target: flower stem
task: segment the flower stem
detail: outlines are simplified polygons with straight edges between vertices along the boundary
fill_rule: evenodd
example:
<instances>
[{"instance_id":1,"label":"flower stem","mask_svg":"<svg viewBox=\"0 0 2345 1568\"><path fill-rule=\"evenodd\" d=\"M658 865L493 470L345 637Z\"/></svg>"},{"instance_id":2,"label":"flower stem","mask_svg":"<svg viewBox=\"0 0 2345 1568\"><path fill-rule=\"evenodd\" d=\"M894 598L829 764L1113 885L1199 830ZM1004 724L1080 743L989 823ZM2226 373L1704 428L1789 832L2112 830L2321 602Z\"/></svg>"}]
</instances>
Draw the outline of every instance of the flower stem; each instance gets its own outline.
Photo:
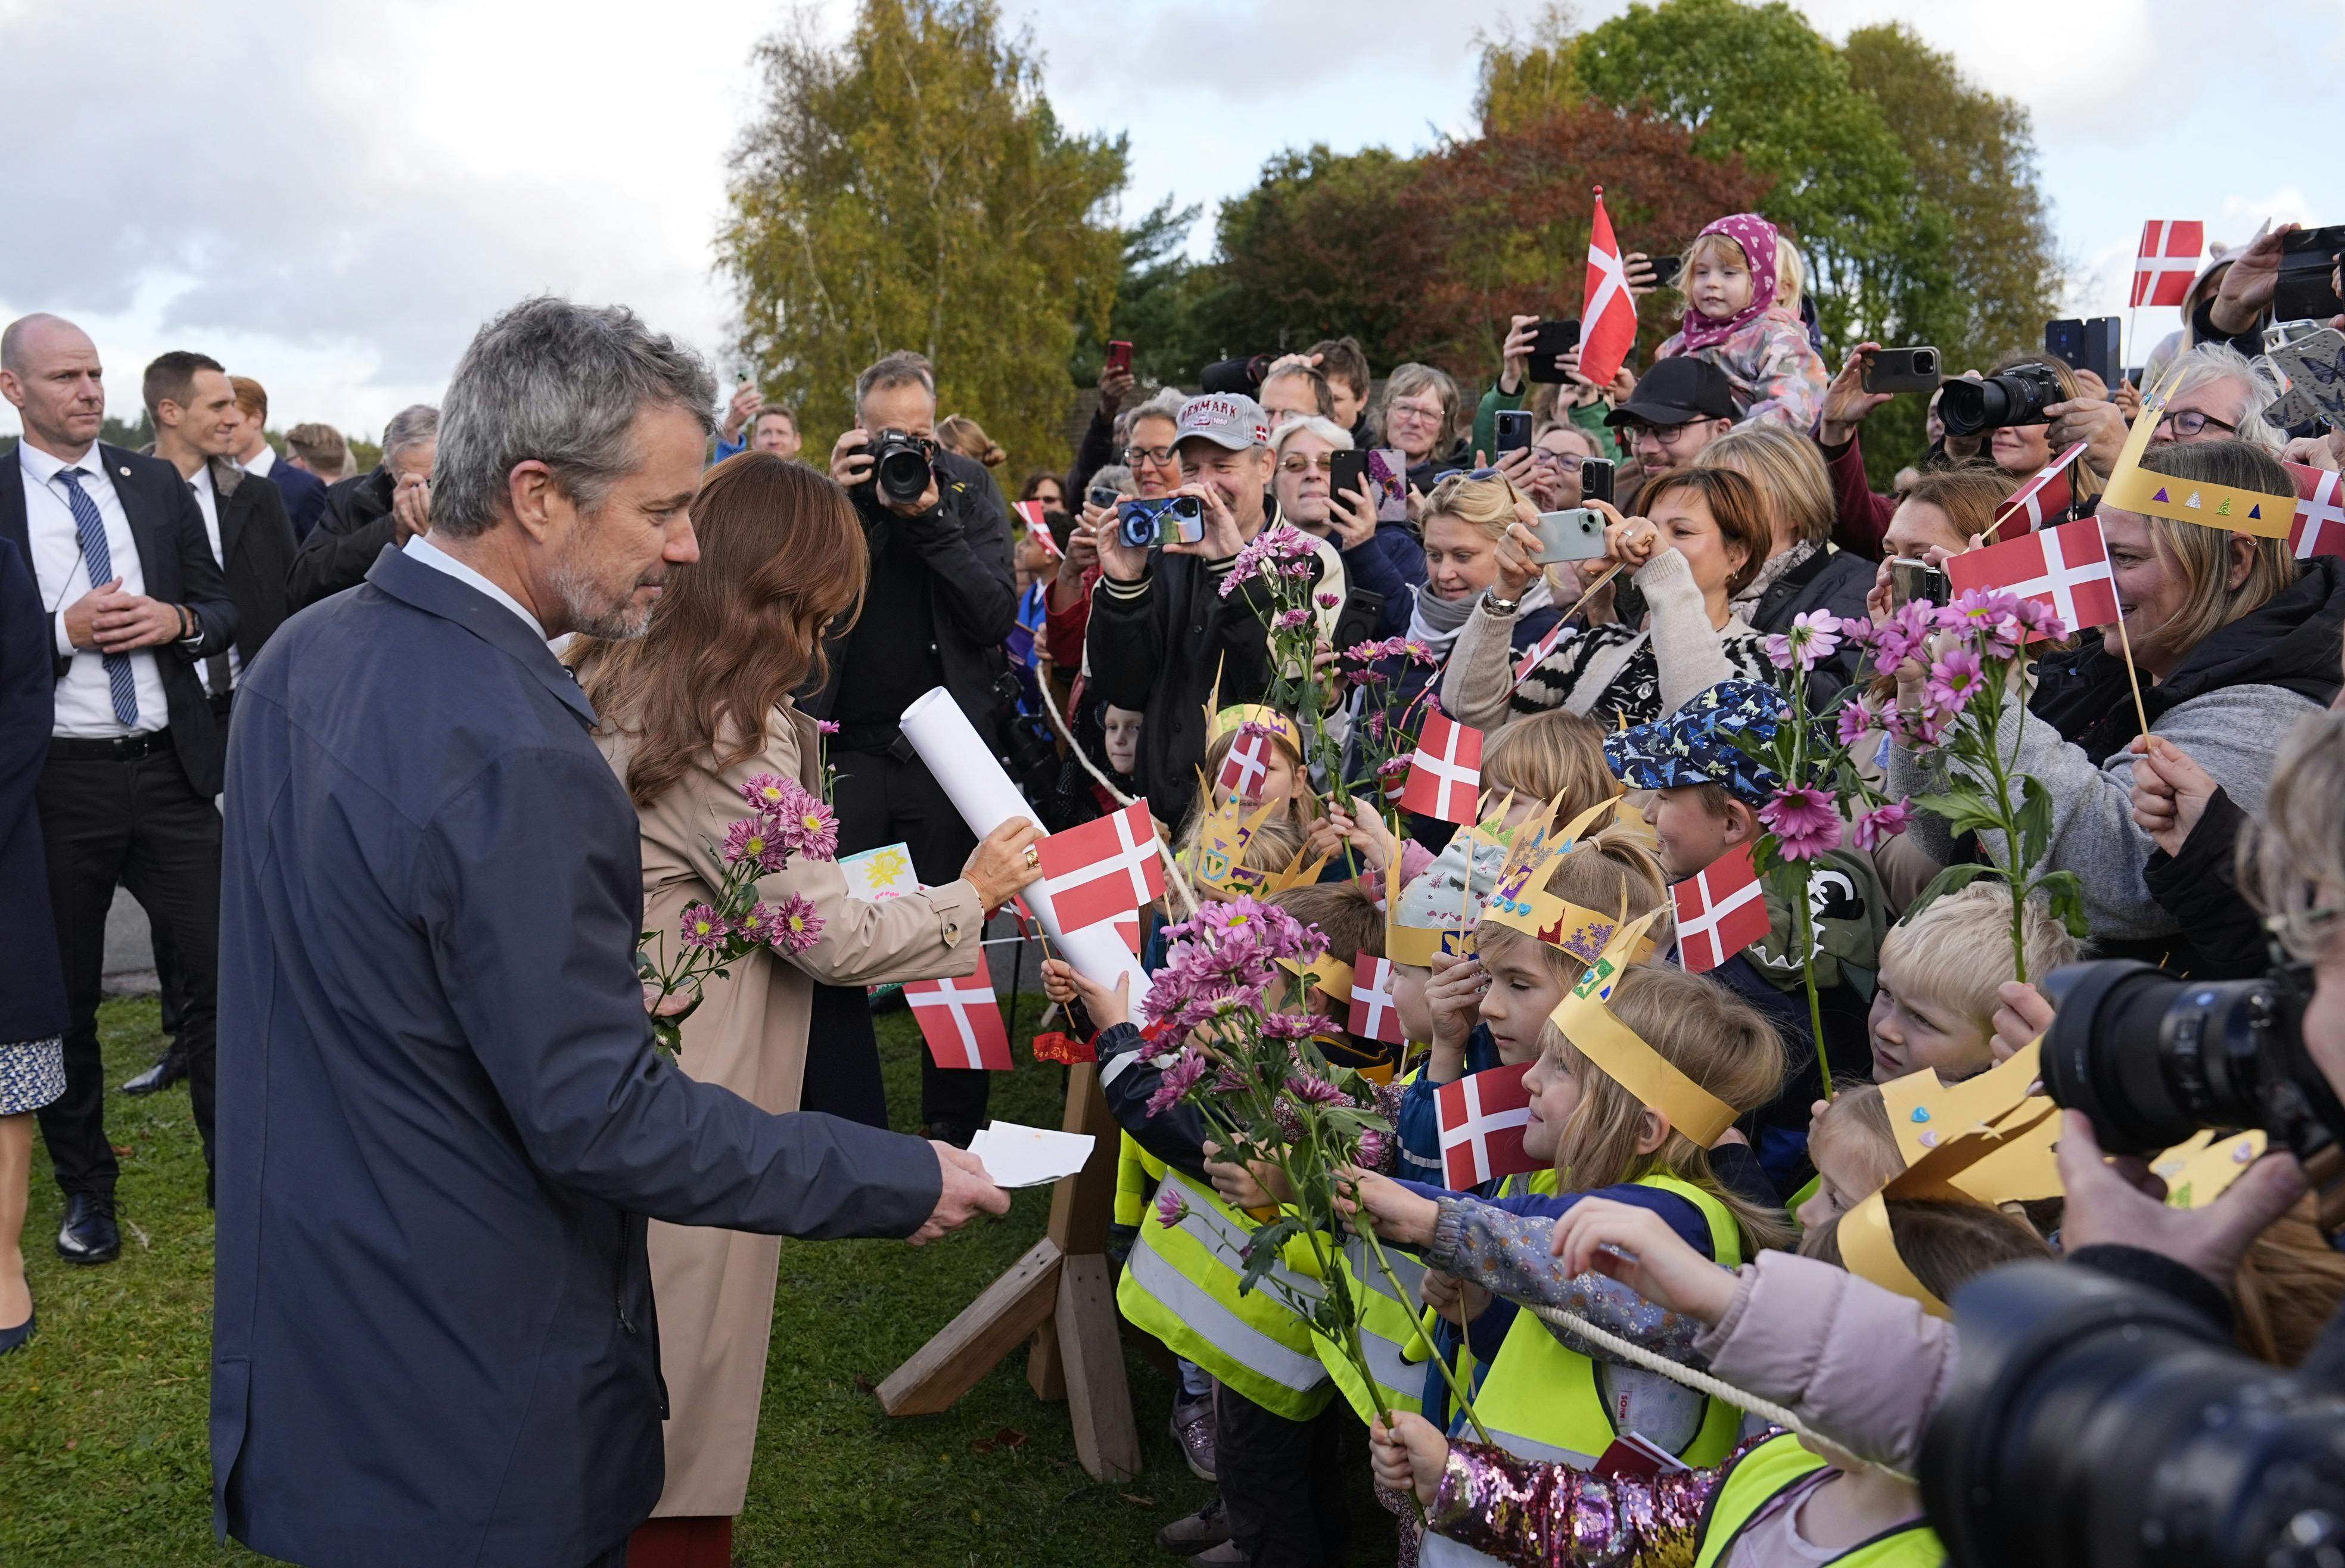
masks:
<instances>
[{"instance_id":1,"label":"flower stem","mask_svg":"<svg viewBox=\"0 0 2345 1568\"><path fill-rule=\"evenodd\" d=\"M1808 877L1803 874L1796 889L1799 905L1799 926L1802 946L1802 975L1809 1008L1812 1040L1819 1061L1826 1099L1830 1101L1834 1096L1833 1082L1822 1024L1820 997L1815 972L1812 903L1809 896Z\"/></svg>"},{"instance_id":2,"label":"flower stem","mask_svg":"<svg viewBox=\"0 0 2345 1568\"><path fill-rule=\"evenodd\" d=\"M1464 1413L1480 1440L1487 1444L1494 1442L1476 1412L1470 1399L1443 1357L1436 1350L1429 1358L1439 1371L1454 1402ZM1406 1303L1411 1300L1410 1293L1402 1287L1376 1235L1372 1219L1361 1210L1359 1232L1370 1244L1381 1270L1396 1298ZM1425 1306L1420 1296L1415 1301L1417 1320L1421 1323Z\"/></svg>"}]
</instances>

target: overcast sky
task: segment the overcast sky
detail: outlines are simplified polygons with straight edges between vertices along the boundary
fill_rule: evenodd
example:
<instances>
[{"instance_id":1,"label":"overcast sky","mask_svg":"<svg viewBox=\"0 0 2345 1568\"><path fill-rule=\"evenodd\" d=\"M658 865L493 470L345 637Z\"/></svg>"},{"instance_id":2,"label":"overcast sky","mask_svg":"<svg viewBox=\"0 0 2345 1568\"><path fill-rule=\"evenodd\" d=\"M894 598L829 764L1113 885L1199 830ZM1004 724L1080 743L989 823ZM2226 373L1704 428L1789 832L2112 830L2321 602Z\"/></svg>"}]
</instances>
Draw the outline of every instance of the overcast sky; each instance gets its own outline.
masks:
<instances>
[{"instance_id":1,"label":"overcast sky","mask_svg":"<svg viewBox=\"0 0 2345 1568\"><path fill-rule=\"evenodd\" d=\"M384 0L364 6L264 0L0 0L14 154L0 171L0 207L13 217L0 254L0 319L38 308L71 315L94 334L108 363L115 414L135 420L138 369L166 348L199 348L268 385L276 425L319 418L369 434L406 402L435 400L454 357L486 314L533 290L624 302L726 359L729 293L710 265L730 146L756 100L749 51L788 9L749 3L482 0ZM2056 228L2078 278L2072 310L2118 314L2143 219L2205 217L2215 238L2242 240L2264 219L2345 220L2345 175L2326 128L2324 82L2345 65L2345 0L2255 0L2218 8L2178 0L1809 0L1801 7L1828 34L1896 17L2033 112ZM1469 126L1478 35L1533 18L1537 0L1002 0L1006 15L1031 26L1054 106L1071 126L1131 137L1130 215L1166 196L1205 205L1202 250L1215 200L1246 189L1269 155L1310 141L1416 149ZM814 7L826 32L842 32L852 5L833 0ZM2141 341L2171 329L2174 311L2143 311ZM1592 2L1579 8L1591 24L1623 7Z\"/></svg>"}]
</instances>

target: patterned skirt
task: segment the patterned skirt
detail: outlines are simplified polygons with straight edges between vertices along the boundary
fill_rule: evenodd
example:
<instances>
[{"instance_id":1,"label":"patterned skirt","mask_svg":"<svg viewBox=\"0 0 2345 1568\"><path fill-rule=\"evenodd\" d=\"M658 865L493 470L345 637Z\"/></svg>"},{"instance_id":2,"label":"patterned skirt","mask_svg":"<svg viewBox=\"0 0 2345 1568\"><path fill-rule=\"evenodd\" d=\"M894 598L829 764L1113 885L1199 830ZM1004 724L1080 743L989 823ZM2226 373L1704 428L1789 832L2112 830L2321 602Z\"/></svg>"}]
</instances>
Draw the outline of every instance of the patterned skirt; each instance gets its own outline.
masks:
<instances>
[{"instance_id":1,"label":"patterned skirt","mask_svg":"<svg viewBox=\"0 0 2345 1568\"><path fill-rule=\"evenodd\" d=\"M66 1087L59 1037L44 1040L0 1044L0 1116L33 1112L61 1098Z\"/></svg>"}]
</instances>

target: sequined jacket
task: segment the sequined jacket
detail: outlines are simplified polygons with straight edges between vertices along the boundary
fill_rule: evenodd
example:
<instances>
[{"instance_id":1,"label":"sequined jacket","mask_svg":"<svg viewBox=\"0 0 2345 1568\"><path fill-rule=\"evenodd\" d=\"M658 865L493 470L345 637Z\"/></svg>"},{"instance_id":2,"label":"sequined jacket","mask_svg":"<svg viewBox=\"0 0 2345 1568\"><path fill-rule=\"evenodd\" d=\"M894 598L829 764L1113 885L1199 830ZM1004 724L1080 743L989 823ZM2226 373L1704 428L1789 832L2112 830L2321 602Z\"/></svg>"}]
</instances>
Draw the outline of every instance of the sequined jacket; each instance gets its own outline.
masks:
<instances>
[{"instance_id":1,"label":"sequined jacket","mask_svg":"<svg viewBox=\"0 0 2345 1568\"><path fill-rule=\"evenodd\" d=\"M1493 1445L1453 1442L1441 1485L1426 1515L1431 1530L1503 1562L1530 1568L1673 1568L1694 1562L1703 1520L1729 1467L1746 1452L1777 1434L1772 1428L1739 1444L1723 1466L1669 1472L1650 1481L1623 1476L1606 1479L1552 1462L1520 1459Z\"/></svg>"}]
</instances>

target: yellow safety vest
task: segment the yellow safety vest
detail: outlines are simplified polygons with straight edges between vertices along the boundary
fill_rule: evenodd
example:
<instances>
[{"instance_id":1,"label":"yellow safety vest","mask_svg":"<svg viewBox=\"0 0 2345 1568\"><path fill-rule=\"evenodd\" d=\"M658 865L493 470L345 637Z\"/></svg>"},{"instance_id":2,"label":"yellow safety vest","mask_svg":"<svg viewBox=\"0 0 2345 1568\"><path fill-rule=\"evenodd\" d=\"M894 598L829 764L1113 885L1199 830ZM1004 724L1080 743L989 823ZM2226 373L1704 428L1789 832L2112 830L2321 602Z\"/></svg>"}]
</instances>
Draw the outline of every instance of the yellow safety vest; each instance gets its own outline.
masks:
<instances>
[{"instance_id":1,"label":"yellow safety vest","mask_svg":"<svg viewBox=\"0 0 2345 1568\"><path fill-rule=\"evenodd\" d=\"M1313 1344L1332 1381L1365 1423L1388 1411L1419 1413L1429 1345L1419 1328L1416 1305L1426 1265L1398 1246L1386 1243L1384 1253L1405 1294L1396 1296L1377 1262L1376 1252L1363 1238L1346 1237L1338 1261L1355 1299L1365 1301L1360 1327L1361 1346L1376 1381L1373 1391L1365 1387L1349 1359L1332 1342L1315 1334Z\"/></svg>"},{"instance_id":2,"label":"yellow safety vest","mask_svg":"<svg viewBox=\"0 0 2345 1568\"><path fill-rule=\"evenodd\" d=\"M1712 1498L1700 1530L1694 1568L1713 1568L1753 1518L1787 1489L1826 1465L1826 1462L1803 1447L1792 1434L1783 1433L1752 1448L1731 1466ZM1838 1568L1929 1568L1944 1561L1943 1543L1924 1521L1917 1519L1873 1536L1830 1561Z\"/></svg>"},{"instance_id":3,"label":"yellow safety vest","mask_svg":"<svg viewBox=\"0 0 2345 1568\"><path fill-rule=\"evenodd\" d=\"M1594 1463L1618 1434L1597 1385L1594 1364L1585 1356L1564 1347L1537 1313L1527 1308L1519 1310L1475 1401L1477 1414L1495 1440L1519 1457L1555 1461L1583 1469ZM1741 1255L1740 1230L1731 1212L1716 1197L1677 1177L1654 1173L1635 1183L1673 1192L1695 1204L1710 1225L1715 1260L1728 1267L1739 1266ZM1711 1398L1698 1434L1679 1458L1693 1467L1721 1462L1737 1440L1742 1412L1729 1403Z\"/></svg>"},{"instance_id":4,"label":"yellow safety vest","mask_svg":"<svg viewBox=\"0 0 2345 1568\"><path fill-rule=\"evenodd\" d=\"M1205 1185L1168 1168L1159 1190L1176 1190L1189 1209L1180 1225L1167 1228L1152 1206L1147 1211L1118 1285L1117 1302L1125 1318L1254 1402L1289 1420L1308 1420L1324 1410L1335 1392L1317 1352L1316 1337L1269 1282L1274 1279L1305 1303L1316 1303L1325 1287L1292 1264L1294 1255L1271 1268L1263 1284L1241 1295L1239 1254L1254 1229Z\"/></svg>"},{"instance_id":5,"label":"yellow safety vest","mask_svg":"<svg viewBox=\"0 0 2345 1568\"><path fill-rule=\"evenodd\" d=\"M1151 1183L1161 1180L1165 1168L1163 1162L1148 1154L1128 1132L1120 1132L1119 1158L1112 1218L1115 1224L1137 1229L1145 1216Z\"/></svg>"}]
</instances>

